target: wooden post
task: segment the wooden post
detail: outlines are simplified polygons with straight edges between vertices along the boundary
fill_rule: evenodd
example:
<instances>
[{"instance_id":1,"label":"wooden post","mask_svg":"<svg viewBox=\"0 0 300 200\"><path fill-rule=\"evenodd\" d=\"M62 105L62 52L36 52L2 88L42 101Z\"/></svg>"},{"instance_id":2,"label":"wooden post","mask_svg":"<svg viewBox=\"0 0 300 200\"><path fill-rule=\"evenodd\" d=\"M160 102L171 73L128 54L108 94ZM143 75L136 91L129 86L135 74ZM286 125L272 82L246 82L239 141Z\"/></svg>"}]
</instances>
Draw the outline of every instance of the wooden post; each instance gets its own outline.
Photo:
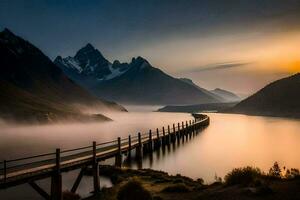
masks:
<instances>
[{"instance_id":1,"label":"wooden post","mask_svg":"<svg viewBox=\"0 0 300 200\"><path fill-rule=\"evenodd\" d=\"M181 132L180 129L180 123L178 123L178 127L177 138L178 142L179 141Z\"/></svg>"},{"instance_id":2,"label":"wooden post","mask_svg":"<svg viewBox=\"0 0 300 200\"><path fill-rule=\"evenodd\" d=\"M100 192L100 187L99 172L99 168L97 160L96 142L94 140L93 142L93 181L94 189L94 193L96 193Z\"/></svg>"},{"instance_id":3,"label":"wooden post","mask_svg":"<svg viewBox=\"0 0 300 200\"><path fill-rule=\"evenodd\" d=\"M162 130L163 128L163 135L162 142L164 146L166 141L165 134L165 128L163 126Z\"/></svg>"},{"instance_id":4,"label":"wooden post","mask_svg":"<svg viewBox=\"0 0 300 200\"><path fill-rule=\"evenodd\" d=\"M193 120L192 123L192 133L194 137L195 134L195 120Z\"/></svg>"},{"instance_id":5,"label":"wooden post","mask_svg":"<svg viewBox=\"0 0 300 200\"><path fill-rule=\"evenodd\" d=\"M175 142L176 140L176 133L175 124L173 124L173 131L172 138L172 142Z\"/></svg>"},{"instance_id":6,"label":"wooden post","mask_svg":"<svg viewBox=\"0 0 300 200\"><path fill-rule=\"evenodd\" d=\"M59 175L60 173L60 158L61 160L60 155L60 149L58 149L60 148L56 149L56 170Z\"/></svg>"},{"instance_id":7,"label":"wooden post","mask_svg":"<svg viewBox=\"0 0 300 200\"><path fill-rule=\"evenodd\" d=\"M118 137L118 154L121 154L121 139L122 138Z\"/></svg>"},{"instance_id":8,"label":"wooden post","mask_svg":"<svg viewBox=\"0 0 300 200\"><path fill-rule=\"evenodd\" d=\"M55 162L56 164L54 173L51 178L51 199L54 200L62 200L62 178L60 168L60 159L61 161L60 153L60 149L56 149L56 158Z\"/></svg>"},{"instance_id":9,"label":"wooden post","mask_svg":"<svg viewBox=\"0 0 300 200\"><path fill-rule=\"evenodd\" d=\"M159 148L160 144L160 138L159 134L159 130L157 127L156 131L157 135L155 144L155 148Z\"/></svg>"},{"instance_id":10,"label":"wooden post","mask_svg":"<svg viewBox=\"0 0 300 200\"><path fill-rule=\"evenodd\" d=\"M189 132L188 121L186 121L186 139L188 139Z\"/></svg>"},{"instance_id":11,"label":"wooden post","mask_svg":"<svg viewBox=\"0 0 300 200\"><path fill-rule=\"evenodd\" d=\"M189 121L189 131L190 137L192 134L192 123L190 119Z\"/></svg>"},{"instance_id":12,"label":"wooden post","mask_svg":"<svg viewBox=\"0 0 300 200\"><path fill-rule=\"evenodd\" d=\"M131 135L129 135L128 138L128 155L130 158L131 154Z\"/></svg>"},{"instance_id":13,"label":"wooden post","mask_svg":"<svg viewBox=\"0 0 300 200\"><path fill-rule=\"evenodd\" d=\"M167 140L167 144L171 143L170 142L170 126L168 124L168 131Z\"/></svg>"},{"instance_id":14,"label":"wooden post","mask_svg":"<svg viewBox=\"0 0 300 200\"><path fill-rule=\"evenodd\" d=\"M121 167L122 163L122 159L121 148L121 139L119 136L117 140L118 142L118 148L117 153L115 159L115 164L117 167Z\"/></svg>"},{"instance_id":15,"label":"wooden post","mask_svg":"<svg viewBox=\"0 0 300 200\"><path fill-rule=\"evenodd\" d=\"M141 138L141 134L139 131L138 136L138 146L136 148L136 157L137 159L141 159L142 157L142 145Z\"/></svg>"},{"instance_id":16,"label":"wooden post","mask_svg":"<svg viewBox=\"0 0 300 200\"><path fill-rule=\"evenodd\" d=\"M3 162L4 178L4 184L6 182L7 176L7 163L5 159Z\"/></svg>"},{"instance_id":17,"label":"wooden post","mask_svg":"<svg viewBox=\"0 0 300 200\"><path fill-rule=\"evenodd\" d=\"M186 132L183 120L182 123L182 140L184 143L184 138L185 140L184 136L185 138L185 130Z\"/></svg>"},{"instance_id":18,"label":"wooden post","mask_svg":"<svg viewBox=\"0 0 300 200\"><path fill-rule=\"evenodd\" d=\"M152 132L153 131L149 130L149 140L148 147L149 145L148 149L149 147L149 152L152 152L152 145L153 147L152 142Z\"/></svg>"},{"instance_id":19,"label":"wooden post","mask_svg":"<svg viewBox=\"0 0 300 200\"><path fill-rule=\"evenodd\" d=\"M182 122L182 132L183 138L184 140L185 133L185 129L184 122Z\"/></svg>"}]
</instances>

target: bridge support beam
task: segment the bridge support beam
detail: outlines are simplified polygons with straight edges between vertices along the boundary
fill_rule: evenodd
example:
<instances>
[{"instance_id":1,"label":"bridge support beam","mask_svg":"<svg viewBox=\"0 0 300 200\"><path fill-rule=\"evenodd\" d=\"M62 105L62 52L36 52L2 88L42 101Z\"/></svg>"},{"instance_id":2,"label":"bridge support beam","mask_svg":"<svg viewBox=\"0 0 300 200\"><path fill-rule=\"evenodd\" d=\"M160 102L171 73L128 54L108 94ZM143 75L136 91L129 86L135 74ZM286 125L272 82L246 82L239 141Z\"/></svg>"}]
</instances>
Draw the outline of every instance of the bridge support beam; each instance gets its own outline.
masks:
<instances>
[{"instance_id":1,"label":"bridge support beam","mask_svg":"<svg viewBox=\"0 0 300 200\"><path fill-rule=\"evenodd\" d=\"M115 157L115 166L120 167L121 167L122 163L122 159L121 146L121 139L122 138L118 137L118 151Z\"/></svg>"},{"instance_id":2,"label":"bridge support beam","mask_svg":"<svg viewBox=\"0 0 300 200\"><path fill-rule=\"evenodd\" d=\"M56 149L56 169L54 173L51 178L51 200L62 200L62 177L60 169L60 149Z\"/></svg>"},{"instance_id":3,"label":"bridge support beam","mask_svg":"<svg viewBox=\"0 0 300 200\"><path fill-rule=\"evenodd\" d=\"M170 126L168 124L168 133L166 137L167 142L166 142L168 146L170 143L170 133L171 135L170 130Z\"/></svg>"},{"instance_id":4,"label":"bridge support beam","mask_svg":"<svg viewBox=\"0 0 300 200\"><path fill-rule=\"evenodd\" d=\"M32 181L33 182L29 182L29 185L38 193L45 199L48 200L50 200L50 195L39 186L34 182Z\"/></svg>"},{"instance_id":5,"label":"bridge support beam","mask_svg":"<svg viewBox=\"0 0 300 200\"><path fill-rule=\"evenodd\" d=\"M141 159L142 157L142 145L141 138L141 134L139 131L138 136L138 146L136 148L136 157L137 159Z\"/></svg>"},{"instance_id":6,"label":"bridge support beam","mask_svg":"<svg viewBox=\"0 0 300 200\"><path fill-rule=\"evenodd\" d=\"M164 126L162 129L163 131L162 144L164 147L166 143L165 129Z\"/></svg>"},{"instance_id":7,"label":"bridge support beam","mask_svg":"<svg viewBox=\"0 0 300 200\"><path fill-rule=\"evenodd\" d=\"M161 143L159 134L159 130L157 127L156 132L157 136L154 142L154 148L157 149L159 148Z\"/></svg>"},{"instance_id":8,"label":"bridge support beam","mask_svg":"<svg viewBox=\"0 0 300 200\"><path fill-rule=\"evenodd\" d=\"M129 135L128 138L128 151L127 156L130 160L131 156L131 135Z\"/></svg>"},{"instance_id":9,"label":"bridge support beam","mask_svg":"<svg viewBox=\"0 0 300 200\"><path fill-rule=\"evenodd\" d=\"M152 146L153 148L152 136L152 132L153 131L149 130L149 138L148 149L149 153L152 153L153 150Z\"/></svg>"},{"instance_id":10,"label":"bridge support beam","mask_svg":"<svg viewBox=\"0 0 300 200\"><path fill-rule=\"evenodd\" d=\"M178 128L176 135L177 139L177 143L181 142L180 141L180 123L177 124Z\"/></svg>"},{"instance_id":11,"label":"bridge support beam","mask_svg":"<svg viewBox=\"0 0 300 200\"><path fill-rule=\"evenodd\" d=\"M93 162L92 166L93 176L93 180L94 192L95 194L100 192L100 185L99 172L99 168L96 155L97 154L96 147L96 143L97 142L93 141L93 159L92 163Z\"/></svg>"},{"instance_id":12,"label":"bridge support beam","mask_svg":"<svg viewBox=\"0 0 300 200\"><path fill-rule=\"evenodd\" d=\"M175 124L173 124L173 132L171 138L171 142L174 143L175 143L176 139L176 133Z\"/></svg>"},{"instance_id":13,"label":"bridge support beam","mask_svg":"<svg viewBox=\"0 0 300 200\"><path fill-rule=\"evenodd\" d=\"M84 167L82 168L81 169L71 189L72 194L73 193L76 193L76 191L81 181L84 174L84 172L86 168Z\"/></svg>"}]
</instances>

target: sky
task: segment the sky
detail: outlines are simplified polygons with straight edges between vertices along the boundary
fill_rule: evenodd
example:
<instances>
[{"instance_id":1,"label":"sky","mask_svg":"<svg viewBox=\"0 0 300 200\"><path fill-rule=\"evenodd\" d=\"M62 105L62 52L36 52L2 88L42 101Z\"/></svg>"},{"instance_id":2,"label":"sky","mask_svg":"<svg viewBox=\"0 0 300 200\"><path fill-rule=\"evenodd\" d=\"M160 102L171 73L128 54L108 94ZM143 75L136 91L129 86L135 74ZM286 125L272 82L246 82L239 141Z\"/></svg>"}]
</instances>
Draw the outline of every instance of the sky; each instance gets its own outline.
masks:
<instances>
[{"instance_id":1,"label":"sky","mask_svg":"<svg viewBox=\"0 0 300 200\"><path fill-rule=\"evenodd\" d=\"M0 0L0 29L6 27L18 35L30 41L53 60L57 55L66 56L73 56L76 51L88 43L92 44L101 51L104 56L110 60L130 61L132 57L141 56L147 59L151 64L176 77L185 77L189 78L202 87L210 89L221 88L241 94L251 94L270 82L300 71L300 0L174 0L88 0Z\"/></svg>"}]
</instances>

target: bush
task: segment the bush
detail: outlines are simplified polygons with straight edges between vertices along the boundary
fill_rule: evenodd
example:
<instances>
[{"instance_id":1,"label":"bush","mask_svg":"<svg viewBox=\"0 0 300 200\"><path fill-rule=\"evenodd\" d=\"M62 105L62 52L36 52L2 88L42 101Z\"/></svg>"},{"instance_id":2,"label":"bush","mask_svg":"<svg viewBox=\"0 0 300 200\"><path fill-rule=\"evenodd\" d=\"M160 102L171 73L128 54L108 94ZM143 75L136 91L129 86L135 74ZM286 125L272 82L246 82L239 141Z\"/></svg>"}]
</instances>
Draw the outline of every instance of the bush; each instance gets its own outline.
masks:
<instances>
[{"instance_id":1,"label":"bush","mask_svg":"<svg viewBox=\"0 0 300 200\"><path fill-rule=\"evenodd\" d=\"M260 169L251 167L247 166L249 167L237 168L234 169L225 176L225 181L226 185L234 185L239 184L247 186L251 184L258 182L256 181L262 177L262 173Z\"/></svg>"},{"instance_id":2,"label":"bush","mask_svg":"<svg viewBox=\"0 0 300 200\"><path fill-rule=\"evenodd\" d=\"M285 178L289 179L293 179L298 178L300 177L300 174L299 169L293 168L289 169L288 168L285 174Z\"/></svg>"},{"instance_id":3,"label":"bush","mask_svg":"<svg viewBox=\"0 0 300 200\"><path fill-rule=\"evenodd\" d=\"M272 177L281 178L281 170L278 163L276 161L273 166L273 167L270 168L269 173L268 175Z\"/></svg>"},{"instance_id":4,"label":"bush","mask_svg":"<svg viewBox=\"0 0 300 200\"><path fill-rule=\"evenodd\" d=\"M204 180L201 178L199 178L195 181L198 183L202 185L204 184Z\"/></svg>"},{"instance_id":5,"label":"bush","mask_svg":"<svg viewBox=\"0 0 300 200\"><path fill-rule=\"evenodd\" d=\"M168 186L162 190L162 192L173 193L181 193L190 192L190 189L184 184L181 183L179 184Z\"/></svg>"},{"instance_id":6,"label":"bush","mask_svg":"<svg viewBox=\"0 0 300 200\"><path fill-rule=\"evenodd\" d=\"M120 200L152 200L152 197L149 191L148 191L143 187L141 183L135 180L131 180L121 187L117 195L117 199Z\"/></svg>"}]
</instances>

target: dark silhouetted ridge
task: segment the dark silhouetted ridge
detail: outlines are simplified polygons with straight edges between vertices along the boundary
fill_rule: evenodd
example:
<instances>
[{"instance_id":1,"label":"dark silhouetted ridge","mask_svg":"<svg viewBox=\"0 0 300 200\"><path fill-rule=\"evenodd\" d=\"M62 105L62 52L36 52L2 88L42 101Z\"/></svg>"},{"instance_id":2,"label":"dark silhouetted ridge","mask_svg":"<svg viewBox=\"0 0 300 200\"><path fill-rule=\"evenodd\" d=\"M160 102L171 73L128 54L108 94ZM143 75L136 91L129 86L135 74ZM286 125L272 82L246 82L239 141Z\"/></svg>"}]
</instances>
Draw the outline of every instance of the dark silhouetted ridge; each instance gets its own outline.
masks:
<instances>
[{"instance_id":1,"label":"dark silhouetted ridge","mask_svg":"<svg viewBox=\"0 0 300 200\"><path fill-rule=\"evenodd\" d=\"M278 80L268 85L253 95L242 101L234 107L231 111L237 113L242 113L254 115L280 116L295 117L300 117L300 91L299 93L300 85L300 74L298 73L292 76Z\"/></svg>"}]
</instances>

